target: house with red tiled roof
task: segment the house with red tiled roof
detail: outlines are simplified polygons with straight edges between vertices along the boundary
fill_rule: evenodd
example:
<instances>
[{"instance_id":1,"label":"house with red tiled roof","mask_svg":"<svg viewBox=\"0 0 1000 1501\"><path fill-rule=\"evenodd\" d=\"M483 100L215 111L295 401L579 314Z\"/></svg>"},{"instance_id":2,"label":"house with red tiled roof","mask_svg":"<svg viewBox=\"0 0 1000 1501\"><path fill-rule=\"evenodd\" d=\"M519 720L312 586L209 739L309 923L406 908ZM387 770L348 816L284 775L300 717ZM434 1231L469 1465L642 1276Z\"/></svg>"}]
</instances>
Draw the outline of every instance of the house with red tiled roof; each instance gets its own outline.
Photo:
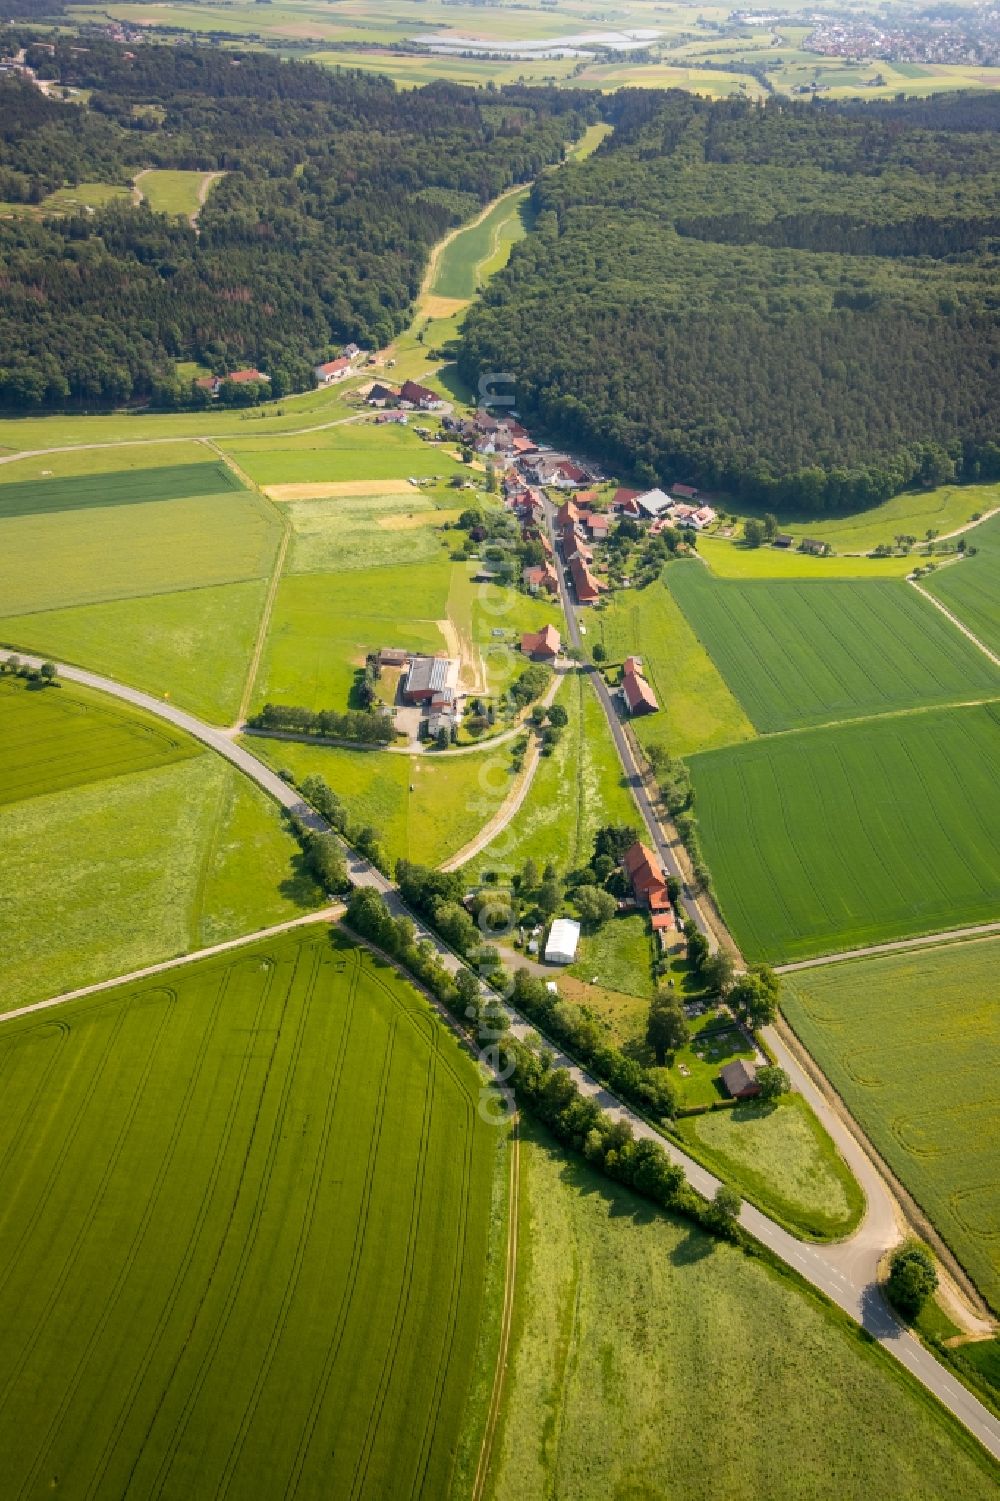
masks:
<instances>
[{"instance_id":1,"label":"house with red tiled roof","mask_svg":"<svg viewBox=\"0 0 1000 1501\"><path fill-rule=\"evenodd\" d=\"M525 586L533 593L543 589L550 594L555 594L558 589L558 579L554 568L551 563L547 562L527 567L523 570L522 578Z\"/></svg>"},{"instance_id":2,"label":"house with red tiled roof","mask_svg":"<svg viewBox=\"0 0 1000 1501\"><path fill-rule=\"evenodd\" d=\"M654 694L642 671L641 660L630 656L624 664L621 688L629 713L633 716L656 712L659 706Z\"/></svg>"},{"instance_id":3,"label":"house with red tiled roof","mask_svg":"<svg viewBox=\"0 0 1000 1501\"><path fill-rule=\"evenodd\" d=\"M622 859L622 867L631 885L637 902L648 907L653 915L653 924L655 929L657 916L672 911L663 870L657 857L651 849L640 841L636 841L625 853ZM667 927L667 923L660 923L660 928Z\"/></svg>"},{"instance_id":4,"label":"house with red tiled roof","mask_svg":"<svg viewBox=\"0 0 1000 1501\"><path fill-rule=\"evenodd\" d=\"M637 501L642 492L637 490L619 487L615 492L612 498L611 504L614 509L624 509L630 502Z\"/></svg>"},{"instance_id":5,"label":"house with red tiled roof","mask_svg":"<svg viewBox=\"0 0 1000 1501\"><path fill-rule=\"evenodd\" d=\"M569 525L564 528L562 539L563 551L567 562L571 562L574 558L579 557L587 564L593 563L593 554L577 533L575 527Z\"/></svg>"},{"instance_id":6,"label":"house with red tiled roof","mask_svg":"<svg viewBox=\"0 0 1000 1501\"><path fill-rule=\"evenodd\" d=\"M318 386L322 386L341 381L351 373L351 360L345 356L341 356L335 359L318 365L314 367L314 376Z\"/></svg>"},{"instance_id":7,"label":"house with red tiled roof","mask_svg":"<svg viewBox=\"0 0 1000 1501\"><path fill-rule=\"evenodd\" d=\"M431 389L411 380L407 380L403 384L400 391L400 400L402 404L411 406L423 410L432 410L440 408L445 405L444 399Z\"/></svg>"},{"instance_id":8,"label":"house with red tiled roof","mask_svg":"<svg viewBox=\"0 0 1000 1501\"><path fill-rule=\"evenodd\" d=\"M198 388L210 391L213 396L218 396L222 384L226 381L236 384L248 384L252 382L269 383L269 377L255 368L244 368L230 373L223 377L211 376L198 379L195 384Z\"/></svg>"},{"instance_id":9,"label":"house with red tiled roof","mask_svg":"<svg viewBox=\"0 0 1000 1501\"><path fill-rule=\"evenodd\" d=\"M570 559L570 569L577 600L579 604L588 604L596 602L604 590L604 586L594 577L583 558L578 555Z\"/></svg>"},{"instance_id":10,"label":"house with red tiled roof","mask_svg":"<svg viewBox=\"0 0 1000 1501\"><path fill-rule=\"evenodd\" d=\"M573 500L566 500L558 509L556 516L556 524L562 528L575 524L580 518L580 512Z\"/></svg>"},{"instance_id":11,"label":"house with red tiled roof","mask_svg":"<svg viewBox=\"0 0 1000 1501\"><path fill-rule=\"evenodd\" d=\"M537 632L522 634L521 639L521 651L534 660L554 663L561 649L561 639L559 631L550 623Z\"/></svg>"},{"instance_id":12,"label":"house with red tiled roof","mask_svg":"<svg viewBox=\"0 0 1000 1501\"><path fill-rule=\"evenodd\" d=\"M696 487L682 484L675 484L671 486L671 490L674 496L682 500L693 500L697 498L699 493Z\"/></svg>"}]
</instances>

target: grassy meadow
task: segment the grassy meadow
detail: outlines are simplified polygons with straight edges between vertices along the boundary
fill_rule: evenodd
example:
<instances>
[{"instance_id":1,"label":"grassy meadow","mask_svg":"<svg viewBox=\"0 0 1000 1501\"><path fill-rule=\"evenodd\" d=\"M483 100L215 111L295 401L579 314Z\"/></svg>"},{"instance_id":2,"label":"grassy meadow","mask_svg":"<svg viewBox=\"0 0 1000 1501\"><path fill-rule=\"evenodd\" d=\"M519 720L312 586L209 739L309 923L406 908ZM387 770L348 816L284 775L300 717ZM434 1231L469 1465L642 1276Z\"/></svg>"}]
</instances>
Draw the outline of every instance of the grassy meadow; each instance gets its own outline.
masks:
<instances>
[{"instance_id":1,"label":"grassy meadow","mask_svg":"<svg viewBox=\"0 0 1000 1501\"><path fill-rule=\"evenodd\" d=\"M683 1146L744 1196L796 1234L819 1240L840 1238L854 1231L864 1214L864 1193L801 1094L789 1094L773 1107L752 1102L685 1118L677 1122L676 1133Z\"/></svg>"},{"instance_id":2,"label":"grassy meadow","mask_svg":"<svg viewBox=\"0 0 1000 1501\"><path fill-rule=\"evenodd\" d=\"M225 439L225 448L254 482L262 486L369 481L405 481L410 477L446 480L464 470L448 444L432 444L421 439L408 428L395 425L377 426L366 418L300 434Z\"/></svg>"},{"instance_id":3,"label":"grassy meadow","mask_svg":"<svg viewBox=\"0 0 1000 1501\"><path fill-rule=\"evenodd\" d=\"M984 523L968 534L967 542L978 549L976 555L965 559L958 565L941 571L924 580L924 586L962 621L994 654L1000 654L1000 515Z\"/></svg>"},{"instance_id":4,"label":"grassy meadow","mask_svg":"<svg viewBox=\"0 0 1000 1501\"><path fill-rule=\"evenodd\" d=\"M565 1154L527 1123L521 1149L520 1244L513 1347L487 1494L489 1501L546 1501L557 1496L580 1501L645 1501L668 1496L700 1501L757 1495L776 1501L867 1501L875 1494L925 1501L950 1493L983 1500L995 1493L995 1473L982 1451L885 1354L824 1304L759 1260L707 1239L692 1227L674 1221Z\"/></svg>"},{"instance_id":5,"label":"grassy meadow","mask_svg":"<svg viewBox=\"0 0 1000 1501\"><path fill-rule=\"evenodd\" d=\"M790 508L782 511L781 527L797 537L808 536L826 542L838 552L860 554L868 552L881 544L893 544L896 535L914 535L922 544L929 529L944 536L968 524L976 513L984 514L1000 505L1000 486L993 484L943 486L927 490L903 492L876 506L860 512L843 515L819 516ZM844 559L811 559L821 567ZM703 550L700 538L699 551Z\"/></svg>"},{"instance_id":6,"label":"grassy meadow","mask_svg":"<svg viewBox=\"0 0 1000 1501\"><path fill-rule=\"evenodd\" d=\"M433 752L409 756L356 750L247 736L243 742L253 753L278 769L288 769L299 782L309 775L319 775L336 791L357 823L376 826L392 862L401 857L434 867L458 852L496 812L511 789L513 778L508 744L473 754L437 756Z\"/></svg>"},{"instance_id":7,"label":"grassy meadow","mask_svg":"<svg viewBox=\"0 0 1000 1501\"><path fill-rule=\"evenodd\" d=\"M556 701L566 708L569 720L552 755L541 759L525 800L506 828L469 864L470 876L481 881L488 872L509 879L531 857L541 868L550 860L565 871L591 858L594 836L600 826L612 823L638 823L638 812L627 787L600 704L581 674L573 674L561 686Z\"/></svg>"},{"instance_id":8,"label":"grassy meadow","mask_svg":"<svg viewBox=\"0 0 1000 1501\"><path fill-rule=\"evenodd\" d=\"M723 913L742 951L751 959L789 960L995 918L1000 890L1000 802L994 793L1000 768L1000 715L993 705L883 717L829 729L762 738L752 743L690 758L703 846Z\"/></svg>"},{"instance_id":9,"label":"grassy meadow","mask_svg":"<svg viewBox=\"0 0 1000 1501\"><path fill-rule=\"evenodd\" d=\"M788 1020L890 1166L929 1217L995 1310L1000 1312L1000 1147L997 1079L1000 1068L996 1000L1000 939L986 939L814 968L785 976L782 1006Z\"/></svg>"},{"instance_id":10,"label":"grassy meadow","mask_svg":"<svg viewBox=\"0 0 1000 1501\"><path fill-rule=\"evenodd\" d=\"M610 662L619 662L632 652L640 656L661 708L658 713L635 721L633 727L641 744L664 743L672 754L682 755L753 738L754 728L671 593L659 581L642 590L621 593L609 607L593 614L592 640L602 642Z\"/></svg>"},{"instance_id":11,"label":"grassy meadow","mask_svg":"<svg viewBox=\"0 0 1000 1501\"><path fill-rule=\"evenodd\" d=\"M143 173L137 185L152 211L169 215L180 215L187 219L197 216L201 206L200 194L205 181L211 182L212 174L196 170L149 169Z\"/></svg>"},{"instance_id":12,"label":"grassy meadow","mask_svg":"<svg viewBox=\"0 0 1000 1501\"><path fill-rule=\"evenodd\" d=\"M216 724L228 724L236 717L265 599L267 580L263 579L15 616L0 617L0 644L37 652L79 665L171 700Z\"/></svg>"},{"instance_id":13,"label":"grassy meadow","mask_svg":"<svg viewBox=\"0 0 1000 1501\"><path fill-rule=\"evenodd\" d=\"M767 546L751 548L739 542L713 536L698 536L697 552L717 577L725 579L789 579L816 580L905 578L914 566L914 557L873 558L863 555L852 555L820 557L798 551Z\"/></svg>"},{"instance_id":14,"label":"grassy meadow","mask_svg":"<svg viewBox=\"0 0 1000 1501\"><path fill-rule=\"evenodd\" d=\"M471 299L483 281L504 265L515 242L526 234L525 212L529 191L527 187L506 196L476 223L458 232L440 254L429 290L432 296L459 299Z\"/></svg>"},{"instance_id":15,"label":"grassy meadow","mask_svg":"<svg viewBox=\"0 0 1000 1501\"><path fill-rule=\"evenodd\" d=\"M894 710L982 699L1000 694L1000 671L916 591L901 581L816 583L716 581L690 562L668 569L669 588L758 730L768 732L886 713Z\"/></svg>"},{"instance_id":16,"label":"grassy meadow","mask_svg":"<svg viewBox=\"0 0 1000 1501\"><path fill-rule=\"evenodd\" d=\"M492 1211L494 1175L503 1172L502 1138L477 1112L480 1076L425 1003L395 972L334 932L289 935L67 1006L56 1014L6 1023L0 1033L5 1109L0 1129L2 1321L0 1440L8 1493L35 1494L56 1482L68 1494L301 1496L448 1495L458 1452L475 1451L482 1412L468 1394L496 1354L481 1343L480 1320L490 1324L484 1268L502 1254L503 1220Z\"/></svg>"},{"instance_id":17,"label":"grassy meadow","mask_svg":"<svg viewBox=\"0 0 1000 1501\"><path fill-rule=\"evenodd\" d=\"M392 491L388 486L387 493L370 496L346 496L281 503L293 531L292 549L286 570L291 573L334 572L372 569L439 559L450 554L448 536L441 530L446 522L456 519L461 509L453 505L435 509L435 496L413 489Z\"/></svg>"},{"instance_id":18,"label":"grassy meadow","mask_svg":"<svg viewBox=\"0 0 1000 1501\"><path fill-rule=\"evenodd\" d=\"M656 947L646 916L639 912L614 917L595 932L582 934L578 959L566 972L578 978L621 994L651 999L654 991L653 964Z\"/></svg>"}]
</instances>

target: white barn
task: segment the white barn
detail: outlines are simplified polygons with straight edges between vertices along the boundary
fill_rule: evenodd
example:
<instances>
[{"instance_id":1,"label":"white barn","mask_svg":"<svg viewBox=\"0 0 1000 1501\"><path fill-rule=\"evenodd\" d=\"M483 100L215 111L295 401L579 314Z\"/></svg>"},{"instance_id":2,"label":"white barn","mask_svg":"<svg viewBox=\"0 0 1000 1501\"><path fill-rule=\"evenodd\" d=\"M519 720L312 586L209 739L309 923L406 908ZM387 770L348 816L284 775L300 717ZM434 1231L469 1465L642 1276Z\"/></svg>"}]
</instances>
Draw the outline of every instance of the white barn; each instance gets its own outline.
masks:
<instances>
[{"instance_id":1,"label":"white barn","mask_svg":"<svg viewBox=\"0 0 1000 1501\"><path fill-rule=\"evenodd\" d=\"M581 930L580 923L571 919L559 918L552 923L545 949L544 958L546 963L555 964L570 964L575 958Z\"/></svg>"}]
</instances>

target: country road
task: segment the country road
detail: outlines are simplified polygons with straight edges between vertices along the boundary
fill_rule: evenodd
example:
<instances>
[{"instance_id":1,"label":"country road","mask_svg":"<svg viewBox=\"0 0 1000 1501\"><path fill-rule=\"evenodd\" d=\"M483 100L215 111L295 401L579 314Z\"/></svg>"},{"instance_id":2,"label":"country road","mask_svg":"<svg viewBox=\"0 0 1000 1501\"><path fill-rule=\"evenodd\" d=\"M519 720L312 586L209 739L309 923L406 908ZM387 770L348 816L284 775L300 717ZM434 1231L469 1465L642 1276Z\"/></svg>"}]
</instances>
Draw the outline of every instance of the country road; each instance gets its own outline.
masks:
<instances>
[{"instance_id":1,"label":"country road","mask_svg":"<svg viewBox=\"0 0 1000 1501\"><path fill-rule=\"evenodd\" d=\"M800 1090L812 1102L864 1188L868 1202L866 1217L853 1237L832 1246L802 1243L750 1204L743 1205L739 1221L745 1230L832 1300L899 1360L1000 1461L1000 1422L899 1323L883 1299L875 1280L879 1258L898 1238L892 1202L885 1184L841 1123L835 1121L813 1085L792 1056L778 1047L777 1054ZM171 723L231 762L284 808L298 815L309 827L326 831L326 822L278 775L222 732L172 704L85 669L57 663L62 678L118 698ZM682 1168L694 1189L710 1199L720 1181L635 1113L556 1046L550 1044L556 1066L567 1070L583 1094L595 1100L612 1118L628 1121L635 1135L657 1141ZM377 888L394 914L412 917L391 882L349 847L345 852L351 883ZM420 920L416 921L418 936L429 939L453 974L463 963ZM537 1028L507 1005L513 1035L527 1041L537 1037ZM580 640L574 612L566 612L570 638ZM65 996L34 1004L40 1011L70 998ZM22 659L32 666L41 665L41 657L26 655ZM647 798L652 834L657 825ZM637 777L630 755L623 763ZM606 708L616 719L609 695Z\"/></svg>"}]
</instances>

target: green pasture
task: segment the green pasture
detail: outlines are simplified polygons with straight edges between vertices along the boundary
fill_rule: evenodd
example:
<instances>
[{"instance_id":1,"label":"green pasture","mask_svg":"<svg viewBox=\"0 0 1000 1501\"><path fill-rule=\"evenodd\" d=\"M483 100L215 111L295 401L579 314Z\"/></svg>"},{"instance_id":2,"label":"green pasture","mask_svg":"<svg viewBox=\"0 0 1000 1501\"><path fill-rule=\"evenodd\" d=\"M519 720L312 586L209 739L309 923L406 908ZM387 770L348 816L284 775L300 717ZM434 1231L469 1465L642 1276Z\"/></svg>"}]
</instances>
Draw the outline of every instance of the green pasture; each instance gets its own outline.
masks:
<instances>
[{"instance_id":1,"label":"green pasture","mask_svg":"<svg viewBox=\"0 0 1000 1501\"><path fill-rule=\"evenodd\" d=\"M36 652L91 669L170 700L215 723L230 723L238 710L265 600L267 581L260 580L117 600L96 604L0 618L0 645Z\"/></svg>"},{"instance_id":2,"label":"green pasture","mask_svg":"<svg viewBox=\"0 0 1000 1501\"><path fill-rule=\"evenodd\" d=\"M551 623L564 635L565 625L560 606L546 597L528 596L509 586L474 582L477 565L457 565L453 568L446 611L462 642L466 657L478 656L493 692L502 691L523 669L526 663L518 650L522 633L534 632Z\"/></svg>"},{"instance_id":3,"label":"green pasture","mask_svg":"<svg viewBox=\"0 0 1000 1501\"><path fill-rule=\"evenodd\" d=\"M174 216L179 215L187 219L197 216L202 205L199 196L204 182L212 177L210 173L198 170L149 169L143 173L136 186L153 211Z\"/></svg>"},{"instance_id":4,"label":"green pasture","mask_svg":"<svg viewBox=\"0 0 1000 1501\"><path fill-rule=\"evenodd\" d=\"M476 1109L483 1088L478 1073L422 998L388 966L322 928L274 939L4 1026L0 1034L5 1106L0 1138L2 1168L0 1430L7 1492L25 1495L58 1486L68 1495L252 1495L257 1498L447 1494L467 1418L482 1416L469 1399L479 1359L491 1366L496 1352L479 1344L487 1261L502 1256L502 1224L492 1212L492 1179L504 1168L497 1134Z\"/></svg>"},{"instance_id":5,"label":"green pasture","mask_svg":"<svg viewBox=\"0 0 1000 1501\"><path fill-rule=\"evenodd\" d=\"M796 1234L819 1240L838 1239L854 1231L865 1212L864 1194L829 1137L801 1095L792 1093L773 1106L750 1102L685 1118L677 1123L676 1132L683 1146L744 1196Z\"/></svg>"},{"instance_id":6,"label":"green pasture","mask_svg":"<svg viewBox=\"0 0 1000 1501\"><path fill-rule=\"evenodd\" d=\"M981 1501L996 1494L995 1470L981 1448L878 1346L801 1284L665 1215L557 1148L528 1122L521 1131L521 1238L512 1351L488 1492L492 1501L545 1501L556 1496L581 1501L646 1501L666 1496L702 1501L759 1496L772 1501L869 1501L873 1494L927 1501L950 1495Z\"/></svg>"},{"instance_id":7,"label":"green pasture","mask_svg":"<svg viewBox=\"0 0 1000 1501\"><path fill-rule=\"evenodd\" d=\"M356 824L375 826L393 863L401 857L434 867L469 843L496 812L511 789L513 777L508 743L479 753L440 756L433 753L409 755L351 749L249 736L241 741L254 754L278 769L290 770L298 783L311 774L322 777L343 801Z\"/></svg>"},{"instance_id":8,"label":"green pasture","mask_svg":"<svg viewBox=\"0 0 1000 1501\"><path fill-rule=\"evenodd\" d=\"M106 697L61 681L40 689L20 678L0 677L0 805L11 804L46 793L59 792L109 778L167 765L199 753L199 747L180 732L146 714L128 710Z\"/></svg>"},{"instance_id":9,"label":"green pasture","mask_svg":"<svg viewBox=\"0 0 1000 1501\"><path fill-rule=\"evenodd\" d=\"M111 483L114 503L127 504L134 500L185 498L207 492L202 480L210 478L209 493L242 488L238 479L202 441L183 436L146 442L129 442L123 437L109 442L7 458L0 466L0 517L8 514L8 507L29 512L36 507L29 486L46 484L36 498L50 499L41 509L71 509L77 504L88 506L101 505ZM26 498L21 509L6 494L7 487ZM75 422L75 418L23 419L30 421ZM94 417L87 420L100 426L106 419ZM184 416L175 413L175 420L182 423ZM124 477L132 473L132 482Z\"/></svg>"},{"instance_id":10,"label":"green pasture","mask_svg":"<svg viewBox=\"0 0 1000 1501\"><path fill-rule=\"evenodd\" d=\"M14 615L264 577L269 574L280 535L280 524L262 499L242 487L225 464L218 461L155 469L125 470L0 484L0 590L5 614Z\"/></svg>"},{"instance_id":11,"label":"green pasture","mask_svg":"<svg viewBox=\"0 0 1000 1501\"><path fill-rule=\"evenodd\" d=\"M785 961L993 919L1000 899L1000 802L995 793L1000 764L1000 716L994 704L886 717L827 729L770 737L693 757L689 762L704 850L725 919L747 958Z\"/></svg>"},{"instance_id":12,"label":"green pasture","mask_svg":"<svg viewBox=\"0 0 1000 1501\"><path fill-rule=\"evenodd\" d=\"M410 564L406 566L284 576L279 586L254 695L254 705L272 702L342 710L347 707L357 668L363 668L367 652L391 645L428 653L441 652L447 643L436 622L445 618L452 565L443 555L440 562Z\"/></svg>"},{"instance_id":13,"label":"green pasture","mask_svg":"<svg viewBox=\"0 0 1000 1501\"><path fill-rule=\"evenodd\" d=\"M524 801L508 825L468 867L474 883L490 871L508 880L531 858L541 867L551 860L564 872L590 859L597 828L609 824L639 823L638 811L626 784L601 706L581 674L574 674L562 686L555 701L565 706L569 720L552 755L542 758Z\"/></svg>"},{"instance_id":14,"label":"green pasture","mask_svg":"<svg viewBox=\"0 0 1000 1501\"><path fill-rule=\"evenodd\" d=\"M339 497L282 503L282 512L287 515L293 534L289 573L335 572L361 570L429 561L447 556L455 540L442 531L446 522L458 518L460 508L433 509L437 499L431 494L410 488L404 493L391 493L367 497ZM451 492L450 499L461 500L456 492Z\"/></svg>"},{"instance_id":15,"label":"green pasture","mask_svg":"<svg viewBox=\"0 0 1000 1501\"><path fill-rule=\"evenodd\" d=\"M913 535L922 544L929 529L943 537L968 523L975 513L985 513L1000 505L1000 485L947 485L928 490L904 492L875 507L847 515L819 516L790 508L782 511L781 527L799 538L806 536L824 541L839 552L867 553L881 544L893 544L896 535ZM819 567L827 566L835 560L811 559ZM703 551L701 538L698 551Z\"/></svg>"},{"instance_id":16,"label":"green pasture","mask_svg":"<svg viewBox=\"0 0 1000 1501\"><path fill-rule=\"evenodd\" d=\"M526 233L525 210L530 189L524 188L508 194L475 223L458 231L441 252L429 291L434 296L471 300L482 281L506 263L514 243Z\"/></svg>"},{"instance_id":17,"label":"green pasture","mask_svg":"<svg viewBox=\"0 0 1000 1501\"><path fill-rule=\"evenodd\" d=\"M78 214L82 210L95 210L115 201L132 202L132 190L126 186L95 182L85 182L62 188L50 193L40 204L38 213Z\"/></svg>"},{"instance_id":18,"label":"green pasture","mask_svg":"<svg viewBox=\"0 0 1000 1501\"><path fill-rule=\"evenodd\" d=\"M667 585L758 730L768 732L887 713L895 710L973 700L1000 694L1000 670L904 581L843 581L826 584L801 581L718 581L690 562L669 568Z\"/></svg>"},{"instance_id":19,"label":"green pasture","mask_svg":"<svg viewBox=\"0 0 1000 1501\"><path fill-rule=\"evenodd\" d=\"M639 654L660 705L660 712L635 721L633 727L642 745L665 744L671 753L680 755L752 738L755 730L669 590L659 581L642 590L620 592L607 608L593 615L589 640L602 642L609 662L619 663L629 654Z\"/></svg>"},{"instance_id":20,"label":"green pasture","mask_svg":"<svg viewBox=\"0 0 1000 1501\"><path fill-rule=\"evenodd\" d=\"M1000 515L987 521L967 534L967 542L978 549L976 555L924 579L924 586L950 610L988 647L996 654L1000 654Z\"/></svg>"},{"instance_id":21,"label":"green pasture","mask_svg":"<svg viewBox=\"0 0 1000 1501\"><path fill-rule=\"evenodd\" d=\"M566 971L571 975L621 994L650 999L654 991L652 968L656 947L646 916L639 912L614 917L596 931L582 934L577 961Z\"/></svg>"},{"instance_id":22,"label":"green pasture","mask_svg":"<svg viewBox=\"0 0 1000 1501\"><path fill-rule=\"evenodd\" d=\"M5 874L0 923L4 1002L11 1007L109 978L299 915L320 903L321 893L303 872L296 842L282 825L276 808L232 767L210 753L67 787L73 758L83 756L83 745L67 740L62 759L48 738L38 743L55 790L5 805L0 823L0 858Z\"/></svg>"},{"instance_id":23,"label":"green pasture","mask_svg":"<svg viewBox=\"0 0 1000 1501\"><path fill-rule=\"evenodd\" d=\"M264 486L311 483L338 483L364 481L404 481L410 477L449 479L464 468L452 455L451 445L426 443L407 427L375 424L368 419L342 423L324 430L285 437L227 439L224 447L257 484Z\"/></svg>"},{"instance_id":24,"label":"green pasture","mask_svg":"<svg viewBox=\"0 0 1000 1501\"><path fill-rule=\"evenodd\" d=\"M1000 1308L1000 1117L997 1081L1000 1071L996 1002L1000 939L993 938L827 966L787 975L781 1004L788 1020L897 1176L921 1206L996 1311Z\"/></svg>"},{"instance_id":25,"label":"green pasture","mask_svg":"<svg viewBox=\"0 0 1000 1501\"><path fill-rule=\"evenodd\" d=\"M780 549L769 545L751 549L737 542L716 537L698 537L697 551L717 577L728 579L820 580L905 578L916 564L913 557L874 558L855 555L820 557L800 552L796 548Z\"/></svg>"}]
</instances>

